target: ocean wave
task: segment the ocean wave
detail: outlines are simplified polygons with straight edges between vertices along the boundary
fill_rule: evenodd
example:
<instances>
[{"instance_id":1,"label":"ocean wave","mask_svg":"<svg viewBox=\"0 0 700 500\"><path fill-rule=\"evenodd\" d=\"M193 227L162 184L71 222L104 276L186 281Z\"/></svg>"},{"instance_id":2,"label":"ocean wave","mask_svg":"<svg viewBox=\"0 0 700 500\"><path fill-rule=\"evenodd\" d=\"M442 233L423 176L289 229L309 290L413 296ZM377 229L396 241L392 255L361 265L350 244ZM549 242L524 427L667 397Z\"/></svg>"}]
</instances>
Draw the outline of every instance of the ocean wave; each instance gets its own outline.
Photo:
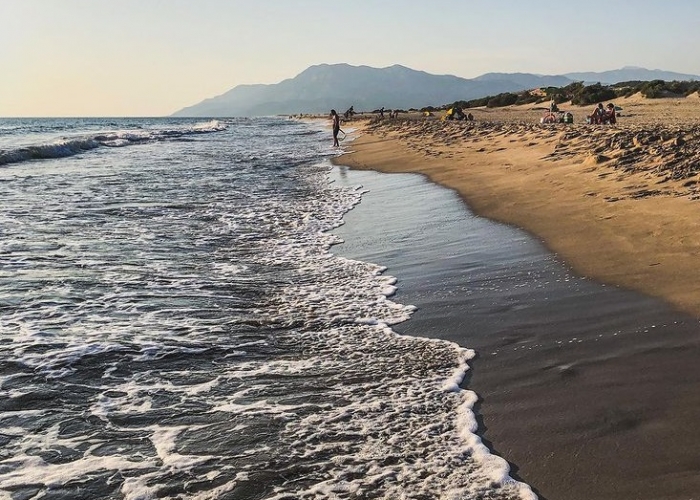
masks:
<instances>
[{"instance_id":1,"label":"ocean wave","mask_svg":"<svg viewBox=\"0 0 700 500\"><path fill-rule=\"evenodd\" d=\"M389 498L534 499L528 488L508 477L508 464L488 451L476 433L475 394L460 387L474 353L449 342L400 335L390 327L410 318L416 307L392 301L398 280L382 265L338 256L331 251L341 240L333 231L367 191L360 185L341 186L325 155L327 143L314 136L298 136L294 123L283 129L262 120L192 144L168 143L167 175L152 166L152 147L111 150L110 179L81 168L66 169L65 175L13 176L1 184L0 217L4 242L0 328L0 437L4 457L0 473L0 499L29 491L34 497L75 498L90 490L93 498L243 498L278 499ZM116 141L159 140L142 127L112 138L105 125L90 135Z\"/></svg>"},{"instance_id":2,"label":"ocean wave","mask_svg":"<svg viewBox=\"0 0 700 500\"><path fill-rule=\"evenodd\" d=\"M49 144L23 147L15 149L0 151L0 165L5 165L11 163L17 163L25 161L67 157L100 147L100 143L98 140L89 138L59 141Z\"/></svg>"},{"instance_id":3,"label":"ocean wave","mask_svg":"<svg viewBox=\"0 0 700 500\"><path fill-rule=\"evenodd\" d=\"M223 122L216 120L177 128L129 130L122 130L102 132L80 137L64 138L47 143L0 150L0 166L28 161L63 158L80 154L101 147L123 147L148 142L169 140L191 135L212 133L225 130L229 127Z\"/></svg>"}]
</instances>

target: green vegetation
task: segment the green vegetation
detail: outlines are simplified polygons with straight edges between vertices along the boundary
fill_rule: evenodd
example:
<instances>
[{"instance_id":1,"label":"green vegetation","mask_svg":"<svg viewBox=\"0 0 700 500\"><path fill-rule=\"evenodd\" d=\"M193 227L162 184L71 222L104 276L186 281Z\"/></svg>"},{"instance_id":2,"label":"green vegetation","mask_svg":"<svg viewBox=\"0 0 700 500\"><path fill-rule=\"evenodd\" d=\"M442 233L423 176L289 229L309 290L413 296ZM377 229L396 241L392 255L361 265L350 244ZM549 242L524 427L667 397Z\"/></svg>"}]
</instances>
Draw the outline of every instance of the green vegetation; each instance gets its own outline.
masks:
<instances>
[{"instance_id":1,"label":"green vegetation","mask_svg":"<svg viewBox=\"0 0 700 500\"><path fill-rule=\"evenodd\" d=\"M602 85L598 83L586 86L581 82L575 82L565 87L550 87L517 93L504 93L467 101L459 101L443 106L438 109L448 109L452 107L457 107L462 109L486 106L490 108L501 107L516 104L541 103L547 103L553 100L557 104L570 101L575 105L589 105L622 97L627 97L639 92L646 98L676 97L687 96L700 90L700 81L678 81L666 82L661 80L623 82L612 85Z\"/></svg>"},{"instance_id":2,"label":"green vegetation","mask_svg":"<svg viewBox=\"0 0 700 500\"><path fill-rule=\"evenodd\" d=\"M447 109L451 107L466 108L485 106L490 108L501 107L516 104L521 104L534 103L538 102L541 98L537 96L530 94L530 92L523 92L519 93L504 93L493 96L488 96L483 98L467 101L458 101L443 108Z\"/></svg>"}]
</instances>

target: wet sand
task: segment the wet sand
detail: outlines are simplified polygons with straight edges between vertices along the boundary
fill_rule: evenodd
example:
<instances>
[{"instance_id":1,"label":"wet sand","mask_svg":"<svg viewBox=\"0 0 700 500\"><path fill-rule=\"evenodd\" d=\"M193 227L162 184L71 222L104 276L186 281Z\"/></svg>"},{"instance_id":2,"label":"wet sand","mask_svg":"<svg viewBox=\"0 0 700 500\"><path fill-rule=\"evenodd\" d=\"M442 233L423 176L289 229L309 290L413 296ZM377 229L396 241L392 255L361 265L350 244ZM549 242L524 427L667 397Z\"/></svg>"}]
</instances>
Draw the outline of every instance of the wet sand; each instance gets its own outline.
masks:
<instances>
[{"instance_id":1,"label":"wet sand","mask_svg":"<svg viewBox=\"0 0 700 500\"><path fill-rule=\"evenodd\" d=\"M554 158L563 130L537 130L521 123L507 126L484 125L484 137L472 137L471 145L442 124L423 136L408 128L367 132L352 148L358 152L339 158L339 164L385 171L425 172L432 179L459 191L441 190L443 202L430 201L432 184L420 179L418 188L401 180L379 183L347 217L347 226L339 230L348 243L337 248L350 256L387 264L389 274L399 277L397 300L420 307L413 319L395 328L402 333L449 339L478 351L468 386L479 394L480 433L492 449L513 464L514 475L532 486L544 499L692 499L700 490L700 330L697 319L700 306L696 284L700 281L688 249L698 244L694 229L700 207L688 178L663 182L674 192L631 197L626 185L659 182L649 171L619 173L613 156L598 162L588 136L574 137ZM462 201L489 217L509 223L506 227L474 216ZM639 133L622 127L594 133ZM514 152L511 140L524 137L524 147ZM644 150L636 152L639 166L646 167ZM676 244L655 242L661 233ZM350 182L355 171L344 172ZM487 225L475 228L474 220Z\"/></svg>"}]
</instances>

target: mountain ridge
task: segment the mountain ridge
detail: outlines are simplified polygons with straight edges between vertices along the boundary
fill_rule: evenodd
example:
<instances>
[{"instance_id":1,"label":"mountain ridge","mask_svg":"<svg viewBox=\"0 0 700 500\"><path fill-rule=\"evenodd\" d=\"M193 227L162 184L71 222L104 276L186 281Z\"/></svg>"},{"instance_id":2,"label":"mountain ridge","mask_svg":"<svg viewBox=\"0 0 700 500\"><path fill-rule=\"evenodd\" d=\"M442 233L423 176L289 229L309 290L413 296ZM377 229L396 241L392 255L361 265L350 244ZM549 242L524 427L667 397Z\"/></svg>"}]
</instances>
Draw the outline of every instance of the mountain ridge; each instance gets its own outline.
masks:
<instances>
[{"instance_id":1,"label":"mountain ridge","mask_svg":"<svg viewBox=\"0 0 700 500\"><path fill-rule=\"evenodd\" d=\"M403 109L442 105L460 100L469 100L506 92L517 92L539 87L562 87L574 82L611 84L623 81L670 80L700 80L700 76L628 66L617 70L571 73L560 75L541 75L529 73L487 73L471 79L450 75L437 75L395 64L384 68L365 66L354 66L346 63L330 64L324 63L309 67L294 77L275 84L247 84L239 85L223 93L177 111L171 116L207 117L260 116L281 114L326 113L332 108L342 111L352 106L358 111L367 111L382 107L389 109L399 108Z\"/></svg>"}]
</instances>

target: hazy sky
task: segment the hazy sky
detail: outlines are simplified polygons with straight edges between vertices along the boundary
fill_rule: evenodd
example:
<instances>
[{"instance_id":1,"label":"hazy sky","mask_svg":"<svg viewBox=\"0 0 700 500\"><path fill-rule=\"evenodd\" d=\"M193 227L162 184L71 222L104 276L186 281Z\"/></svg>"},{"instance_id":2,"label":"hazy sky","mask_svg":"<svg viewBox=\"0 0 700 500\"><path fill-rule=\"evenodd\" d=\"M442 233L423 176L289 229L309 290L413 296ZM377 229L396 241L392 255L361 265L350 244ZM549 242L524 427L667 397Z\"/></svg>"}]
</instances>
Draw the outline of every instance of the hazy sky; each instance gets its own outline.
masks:
<instances>
[{"instance_id":1,"label":"hazy sky","mask_svg":"<svg viewBox=\"0 0 700 500\"><path fill-rule=\"evenodd\" d=\"M295 76L313 64L342 62L377 67L399 64L437 74L452 74L470 79L487 72L522 72L556 74L578 71L604 71L629 65L700 75L700 61L695 52L700 45L700 2L675 0L556 0L125 0L0 0L0 116L161 116L222 93L242 83L275 83Z\"/></svg>"}]
</instances>

